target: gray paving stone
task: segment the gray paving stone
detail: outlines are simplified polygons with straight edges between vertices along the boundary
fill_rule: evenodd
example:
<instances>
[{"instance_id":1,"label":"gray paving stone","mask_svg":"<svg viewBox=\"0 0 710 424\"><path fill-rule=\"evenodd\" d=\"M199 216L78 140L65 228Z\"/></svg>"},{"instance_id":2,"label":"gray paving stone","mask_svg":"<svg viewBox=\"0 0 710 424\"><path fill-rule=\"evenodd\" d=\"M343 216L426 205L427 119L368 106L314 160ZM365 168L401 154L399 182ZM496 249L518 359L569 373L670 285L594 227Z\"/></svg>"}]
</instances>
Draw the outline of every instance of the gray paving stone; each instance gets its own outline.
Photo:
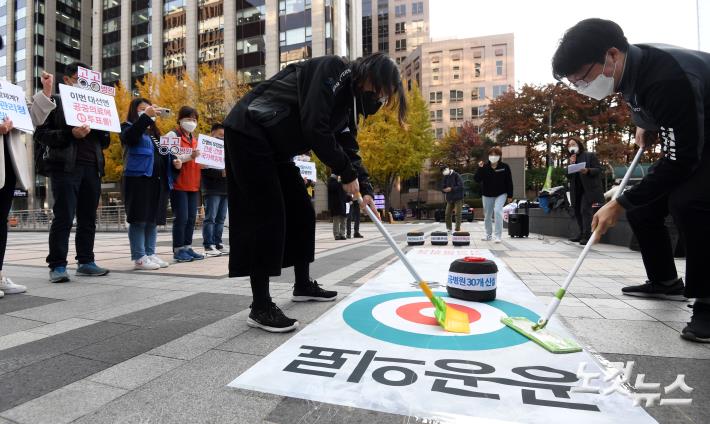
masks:
<instances>
[{"instance_id":1,"label":"gray paving stone","mask_svg":"<svg viewBox=\"0 0 710 424\"><path fill-rule=\"evenodd\" d=\"M122 424L171 423L246 423L263 423L266 416L282 399L274 395L228 388L227 384L259 360L258 356L240 354L214 350L208 352L187 364L174 370L115 400L99 410L76 421L75 424L112 424L118 422Z\"/></svg>"},{"instance_id":2,"label":"gray paving stone","mask_svg":"<svg viewBox=\"0 0 710 424\"><path fill-rule=\"evenodd\" d=\"M432 420L397 415L362 409L324 403L294 398L284 398L266 418L269 422L277 424L288 424L305 422L323 424L338 424L342 423L355 424L380 424L398 423L419 424L432 423Z\"/></svg>"},{"instance_id":3,"label":"gray paving stone","mask_svg":"<svg viewBox=\"0 0 710 424\"><path fill-rule=\"evenodd\" d=\"M25 294L16 294L18 295L7 296L0 301L0 314L5 314L26 309L33 308L58 302L61 300Z\"/></svg>"},{"instance_id":4,"label":"gray paving stone","mask_svg":"<svg viewBox=\"0 0 710 424\"><path fill-rule=\"evenodd\" d=\"M20 424L62 424L69 423L93 411L126 393L124 390L84 380L80 380L3 413L2 415Z\"/></svg>"},{"instance_id":5,"label":"gray paving stone","mask_svg":"<svg viewBox=\"0 0 710 424\"><path fill-rule=\"evenodd\" d=\"M623 296L623 302L632 306L637 309L644 310L650 309L673 310L677 310L679 309L684 310L688 309L686 306L689 302L669 301L670 300L642 299L636 298L629 296Z\"/></svg>"},{"instance_id":6,"label":"gray paving stone","mask_svg":"<svg viewBox=\"0 0 710 424\"><path fill-rule=\"evenodd\" d=\"M6 315L0 315L0 336L3 336L20 331L26 330L43 325L45 323L36 321L19 318Z\"/></svg>"},{"instance_id":7,"label":"gray paving stone","mask_svg":"<svg viewBox=\"0 0 710 424\"><path fill-rule=\"evenodd\" d=\"M47 337L48 336L28 331L20 331L0 337L0 351L8 349L27 343ZM0 373L3 371L0 367Z\"/></svg>"},{"instance_id":8,"label":"gray paving stone","mask_svg":"<svg viewBox=\"0 0 710 424\"><path fill-rule=\"evenodd\" d=\"M631 306L617 299L604 299L588 298L584 298L580 297L579 299L584 303L594 309L599 308L609 308L628 309L632 309Z\"/></svg>"},{"instance_id":9,"label":"gray paving stone","mask_svg":"<svg viewBox=\"0 0 710 424\"><path fill-rule=\"evenodd\" d=\"M301 323L299 330L289 333L269 333L257 328L253 328L226 342L216 347L215 349L238 353L242 353L262 356L266 355L289 339L304 327Z\"/></svg>"},{"instance_id":10,"label":"gray paving stone","mask_svg":"<svg viewBox=\"0 0 710 424\"><path fill-rule=\"evenodd\" d=\"M251 328L246 323L250 310L247 309L238 313L201 328L194 332L195 334L214 338L220 338L229 339L235 337Z\"/></svg>"},{"instance_id":11,"label":"gray paving stone","mask_svg":"<svg viewBox=\"0 0 710 424\"><path fill-rule=\"evenodd\" d=\"M643 311L647 314L655 318L660 321L665 322L678 322L685 323L689 322L692 314L692 310L688 307L687 311L681 310L649 310Z\"/></svg>"},{"instance_id":12,"label":"gray paving stone","mask_svg":"<svg viewBox=\"0 0 710 424\"><path fill-rule=\"evenodd\" d=\"M160 356L156 356L145 354L138 356L102 371L87 378L90 381L128 390L132 390L154 379L183 364L185 361Z\"/></svg>"},{"instance_id":13,"label":"gray paving stone","mask_svg":"<svg viewBox=\"0 0 710 424\"><path fill-rule=\"evenodd\" d=\"M162 357L179 359L184 360L191 360L213 348L225 342L227 338L218 338L205 336L193 333L191 333L156 348L147 353L153 355L158 355Z\"/></svg>"},{"instance_id":14,"label":"gray paving stone","mask_svg":"<svg viewBox=\"0 0 710 424\"><path fill-rule=\"evenodd\" d=\"M710 392L710 361L693 359L673 358L639 355L603 354L606 359L617 362L634 361L634 374L640 373L645 374L645 383L660 383L662 387L669 385L674 381L678 374L685 374L685 383L693 389L692 393L686 394L679 390L668 394L662 394L662 398L692 398L692 404L687 406L657 406L644 409L660 423L696 424L707 423L710 416L710 404L707 400ZM632 382L636 379L634 375Z\"/></svg>"},{"instance_id":15,"label":"gray paving stone","mask_svg":"<svg viewBox=\"0 0 710 424\"><path fill-rule=\"evenodd\" d=\"M710 349L700 344L681 339L678 333L660 322L640 321L627 321L620 325L618 320L604 320L580 318L565 318L566 322L570 325L573 335L589 344L597 351L602 352L628 354L676 357L683 358L710 359Z\"/></svg>"},{"instance_id":16,"label":"gray paving stone","mask_svg":"<svg viewBox=\"0 0 710 424\"><path fill-rule=\"evenodd\" d=\"M99 323L53 336L45 337L41 339L3 350L0 356L0 372L8 372L48 358L62 354L100 341L134 329L136 327L112 323ZM38 338L44 336L37 334Z\"/></svg>"},{"instance_id":17,"label":"gray paving stone","mask_svg":"<svg viewBox=\"0 0 710 424\"><path fill-rule=\"evenodd\" d=\"M79 318L71 318L69 319L32 328L31 332L48 335L55 335L98 323L98 321Z\"/></svg>"},{"instance_id":18,"label":"gray paving stone","mask_svg":"<svg viewBox=\"0 0 710 424\"><path fill-rule=\"evenodd\" d=\"M574 306L560 305L556 313L564 317L577 318L595 318L600 319L603 317L588 306Z\"/></svg>"},{"instance_id":19,"label":"gray paving stone","mask_svg":"<svg viewBox=\"0 0 710 424\"><path fill-rule=\"evenodd\" d=\"M0 411L5 411L26 402L53 391L104 369L108 367L108 364L66 354L62 354L42 361L36 362L17 370L0 375Z\"/></svg>"},{"instance_id":20,"label":"gray paving stone","mask_svg":"<svg viewBox=\"0 0 710 424\"><path fill-rule=\"evenodd\" d=\"M33 296L39 296L49 298L68 300L87 296L92 294L109 292L117 290L122 287L114 285L98 284L95 282L90 283L78 282L73 282L69 284L48 284L40 288L36 288L31 291ZM104 283L106 280L102 280Z\"/></svg>"},{"instance_id":21,"label":"gray paving stone","mask_svg":"<svg viewBox=\"0 0 710 424\"><path fill-rule=\"evenodd\" d=\"M656 321L656 319L648 314L643 311L631 308L616 308L598 307L593 310L606 319L619 320L649 321Z\"/></svg>"}]
</instances>

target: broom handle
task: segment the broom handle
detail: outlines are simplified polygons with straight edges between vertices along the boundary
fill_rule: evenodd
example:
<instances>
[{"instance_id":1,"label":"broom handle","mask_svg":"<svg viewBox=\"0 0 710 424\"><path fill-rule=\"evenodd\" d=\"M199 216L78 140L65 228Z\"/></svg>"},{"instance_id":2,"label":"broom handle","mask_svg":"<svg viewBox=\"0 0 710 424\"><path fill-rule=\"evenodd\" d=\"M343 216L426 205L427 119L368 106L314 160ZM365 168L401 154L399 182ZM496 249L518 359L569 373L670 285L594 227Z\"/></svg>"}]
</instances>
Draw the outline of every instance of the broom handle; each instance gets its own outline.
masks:
<instances>
[{"instance_id":1,"label":"broom handle","mask_svg":"<svg viewBox=\"0 0 710 424\"><path fill-rule=\"evenodd\" d=\"M370 208L367 204L365 208L369 216L388 243L402 261L409 272L415 278L416 282L421 284L423 280L408 260L405 255L386 229L380 220ZM358 193L357 199L360 204L363 204L363 199L360 193ZM426 293L431 299L431 292L430 290Z\"/></svg>"},{"instance_id":2,"label":"broom handle","mask_svg":"<svg viewBox=\"0 0 710 424\"><path fill-rule=\"evenodd\" d=\"M554 313L560 304L570 285L592 246L597 241L597 236L602 237L598 234L598 230L595 230L577 260L574 266L568 275L562 287L556 291L552 300L547 309L546 313L538 322L538 324L544 326ZM644 148L639 148L634 158L622 180L620 185L614 196L614 200L623 192L644 151Z\"/></svg>"}]
</instances>

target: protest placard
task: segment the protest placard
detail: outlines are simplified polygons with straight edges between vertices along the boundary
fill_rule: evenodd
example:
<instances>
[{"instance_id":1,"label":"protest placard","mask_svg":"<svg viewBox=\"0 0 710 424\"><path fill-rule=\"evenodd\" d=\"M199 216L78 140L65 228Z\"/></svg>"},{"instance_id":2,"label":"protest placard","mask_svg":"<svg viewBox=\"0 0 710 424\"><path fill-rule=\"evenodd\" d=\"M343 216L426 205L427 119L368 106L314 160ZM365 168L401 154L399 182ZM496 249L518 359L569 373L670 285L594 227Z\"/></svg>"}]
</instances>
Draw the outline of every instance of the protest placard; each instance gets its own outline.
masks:
<instances>
[{"instance_id":1,"label":"protest placard","mask_svg":"<svg viewBox=\"0 0 710 424\"><path fill-rule=\"evenodd\" d=\"M102 85L102 77L100 72L78 66L77 75L78 83L80 87L111 96L115 96L115 88L111 86Z\"/></svg>"},{"instance_id":2,"label":"protest placard","mask_svg":"<svg viewBox=\"0 0 710 424\"><path fill-rule=\"evenodd\" d=\"M302 177L306 178L312 181L317 181L316 163L312 162L300 161L294 161L295 165L300 169L300 173Z\"/></svg>"},{"instance_id":3,"label":"protest placard","mask_svg":"<svg viewBox=\"0 0 710 424\"><path fill-rule=\"evenodd\" d=\"M171 154L175 156L180 155L188 155L192 153L192 148L180 147L180 137L176 136L162 136L159 140L159 153L163 155Z\"/></svg>"},{"instance_id":4,"label":"protest placard","mask_svg":"<svg viewBox=\"0 0 710 424\"><path fill-rule=\"evenodd\" d=\"M8 116L13 122L14 127L25 132L32 133L34 129L27 105L24 90L19 86L10 83L6 81L0 81L0 121L4 120Z\"/></svg>"},{"instance_id":5,"label":"protest placard","mask_svg":"<svg viewBox=\"0 0 710 424\"><path fill-rule=\"evenodd\" d=\"M225 169L224 154L224 142L222 140L202 134L198 135L198 145L197 149L200 151L200 155L194 160L198 164L204 165L209 168L218 169Z\"/></svg>"},{"instance_id":6,"label":"protest placard","mask_svg":"<svg viewBox=\"0 0 710 424\"><path fill-rule=\"evenodd\" d=\"M63 84L59 84L59 89L66 122L69 126L80 126L87 123L91 129L121 133L120 122L115 101L113 97L81 88L68 86Z\"/></svg>"}]
</instances>

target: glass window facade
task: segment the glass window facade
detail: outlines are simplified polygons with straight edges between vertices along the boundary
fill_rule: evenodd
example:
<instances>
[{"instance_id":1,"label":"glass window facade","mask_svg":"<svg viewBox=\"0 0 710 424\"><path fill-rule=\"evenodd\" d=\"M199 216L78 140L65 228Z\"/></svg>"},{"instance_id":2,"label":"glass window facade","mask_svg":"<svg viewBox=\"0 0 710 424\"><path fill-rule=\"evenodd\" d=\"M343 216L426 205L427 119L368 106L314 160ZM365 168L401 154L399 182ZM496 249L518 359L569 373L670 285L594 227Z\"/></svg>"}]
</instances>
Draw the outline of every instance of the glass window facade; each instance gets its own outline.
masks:
<instances>
[{"instance_id":1,"label":"glass window facade","mask_svg":"<svg viewBox=\"0 0 710 424\"><path fill-rule=\"evenodd\" d=\"M236 49L237 69L238 75L243 82L248 83L256 83L265 79L265 43L264 39L265 29L265 19L266 13L264 0L237 0L237 4L236 19L237 23L236 34Z\"/></svg>"},{"instance_id":2,"label":"glass window facade","mask_svg":"<svg viewBox=\"0 0 710 424\"><path fill-rule=\"evenodd\" d=\"M279 3L285 7L280 6L279 27L279 60L281 69L291 63L297 62L312 57L312 34L311 11L311 4L310 0L281 0ZM332 16L326 16L326 34L329 23L332 27ZM332 7L326 2L326 11L330 9L332 12ZM332 47L332 33L330 37ZM326 40L328 40L327 33Z\"/></svg>"},{"instance_id":3,"label":"glass window facade","mask_svg":"<svg viewBox=\"0 0 710 424\"><path fill-rule=\"evenodd\" d=\"M207 64L210 66L223 66L224 62L224 4L223 0L204 0L199 4L198 19L199 39L198 43L199 53L198 59L201 64Z\"/></svg>"},{"instance_id":4,"label":"glass window facade","mask_svg":"<svg viewBox=\"0 0 710 424\"><path fill-rule=\"evenodd\" d=\"M186 68L186 55L185 48L187 28L186 27L186 17L185 0L164 0L163 7L163 69L165 73L169 73L178 76L182 76Z\"/></svg>"},{"instance_id":5,"label":"glass window facade","mask_svg":"<svg viewBox=\"0 0 710 424\"><path fill-rule=\"evenodd\" d=\"M7 42L7 0L0 0L0 35L5 43ZM0 51L0 77L8 79L7 76L8 69L7 66L7 48L5 44Z\"/></svg>"},{"instance_id":6,"label":"glass window facade","mask_svg":"<svg viewBox=\"0 0 710 424\"><path fill-rule=\"evenodd\" d=\"M377 0L378 22L378 51L385 52L389 52L389 9L388 11L389 4L389 0Z\"/></svg>"},{"instance_id":7,"label":"glass window facade","mask_svg":"<svg viewBox=\"0 0 710 424\"><path fill-rule=\"evenodd\" d=\"M152 15L151 4L150 0L131 0L131 84L135 87L136 82L140 80L147 74L151 72L152 68L151 54L152 36L151 19Z\"/></svg>"},{"instance_id":8,"label":"glass window facade","mask_svg":"<svg viewBox=\"0 0 710 424\"><path fill-rule=\"evenodd\" d=\"M121 38L120 25L121 5L119 1L104 0L103 20L102 27L103 31L102 36L102 79L104 84L108 85L112 85L118 82L120 77L120 36Z\"/></svg>"},{"instance_id":9,"label":"glass window facade","mask_svg":"<svg viewBox=\"0 0 710 424\"><path fill-rule=\"evenodd\" d=\"M373 51L372 30L373 32L372 13L372 0L362 0L362 31L363 37L362 41L363 51L363 55L366 56L372 53Z\"/></svg>"}]
</instances>

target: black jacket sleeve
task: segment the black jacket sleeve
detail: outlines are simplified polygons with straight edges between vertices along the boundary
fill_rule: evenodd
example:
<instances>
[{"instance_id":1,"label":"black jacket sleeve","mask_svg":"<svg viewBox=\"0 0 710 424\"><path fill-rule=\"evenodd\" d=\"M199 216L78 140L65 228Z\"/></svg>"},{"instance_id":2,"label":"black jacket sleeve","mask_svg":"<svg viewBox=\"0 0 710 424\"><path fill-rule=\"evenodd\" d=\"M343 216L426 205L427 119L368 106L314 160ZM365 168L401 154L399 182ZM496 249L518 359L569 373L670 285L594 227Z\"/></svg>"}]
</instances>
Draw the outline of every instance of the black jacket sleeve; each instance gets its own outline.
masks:
<instances>
[{"instance_id":1,"label":"black jacket sleeve","mask_svg":"<svg viewBox=\"0 0 710 424\"><path fill-rule=\"evenodd\" d=\"M474 175L474 180L479 183L483 181L486 171L485 169L487 165L488 164L484 164L484 166L478 168L475 174Z\"/></svg>"},{"instance_id":2,"label":"black jacket sleeve","mask_svg":"<svg viewBox=\"0 0 710 424\"><path fill-rule=\"evenodd\" d=\"M72 127L65 124L62 104L60 96L54 95L53 98L57 106L49 115L43 124L36 128L33 138L36 142L49 147L64 147L68 146L73 138L72 131Z\"/></svg>"},{"instance_id":3,"label":"black jacket sleeve","mask_svg":"<svg viewBox=\"0 0 710 424\"><path fill-rule=\"evenodd\" d=\"M597 157L594 153L587 152L587 161L586 168L589 169L588 175L595 177L600 175L602 171L601 165Z\"/></svg>"},{"instance_id":4,"label":"black jacket sleeve","mask_svg":"<svg viewBox=\"0 0 710 424\"><path fill-rule=\"evenodd\" d=\"M120 139L123 144L129 146L134 146L139 144L140 140L152 121L146 114L140 116L136 122L132 124L126 121L121 127L122 131L120 135Z\"/></svg>"},{"instance_id":5,"label":"black jacket sleeve","mask_svg":"<svg viewBox=\"0 0 710 424\"><path fill-rule=\"evenodd\" d=\"M352 166L355 170L362 195L368 195L372 196L374 191L369 178L369 174L362 161L362 159L359 154L359 146L353 132L349 129L336 134L336 140L348 157Z\"/></svg>"},{"instance_id":6,"label":"black jacket sleeve","mask_svg":"<svg viewBox=\"0 0 710 424\"><path fill-rule=\"evenodd\" d=\"M512 173L510 167L511 166L506 165L506 169L505 173L507 197L509 198L513 198L513 190L514 190L512 178Z\"/></svg>"},{"instance_id":7,"label":"black jacket sleeve","mask_svg":"<svg viewBox=\"0 0 710 424\"><path fill-rule=\"evenodd\" d=\"M652 166L648 173L640 182L624 192L617 200L627 210L647 204L667 194L690 176L698 165L701 157L704 137L704 102L700 95L703 91L695 86L687 79L679 79L652 84L646 91L646 108L665 130L659 135L664 138L663 143L667 151L665 156Z\"/></svg>"},{"instance_id":8,"label":"black jacket sleeve","mask_svg":"<svg viewBox=\"0 0 710 424\"><path fill-rule=\"evenodd\" d=\"M357 173L350 161L348 156L336 141L334 131L331 127L331 114L335 107L336 98L339 93L350 81L350 70L344 62L338 57L334 57L319 61L303 71L311 75L302 76L299 97L302 130L305 138L311 141L312 150L334 173L340 176L343 183L350 183L358 177Z\"/></svg>"}]
</instances>

